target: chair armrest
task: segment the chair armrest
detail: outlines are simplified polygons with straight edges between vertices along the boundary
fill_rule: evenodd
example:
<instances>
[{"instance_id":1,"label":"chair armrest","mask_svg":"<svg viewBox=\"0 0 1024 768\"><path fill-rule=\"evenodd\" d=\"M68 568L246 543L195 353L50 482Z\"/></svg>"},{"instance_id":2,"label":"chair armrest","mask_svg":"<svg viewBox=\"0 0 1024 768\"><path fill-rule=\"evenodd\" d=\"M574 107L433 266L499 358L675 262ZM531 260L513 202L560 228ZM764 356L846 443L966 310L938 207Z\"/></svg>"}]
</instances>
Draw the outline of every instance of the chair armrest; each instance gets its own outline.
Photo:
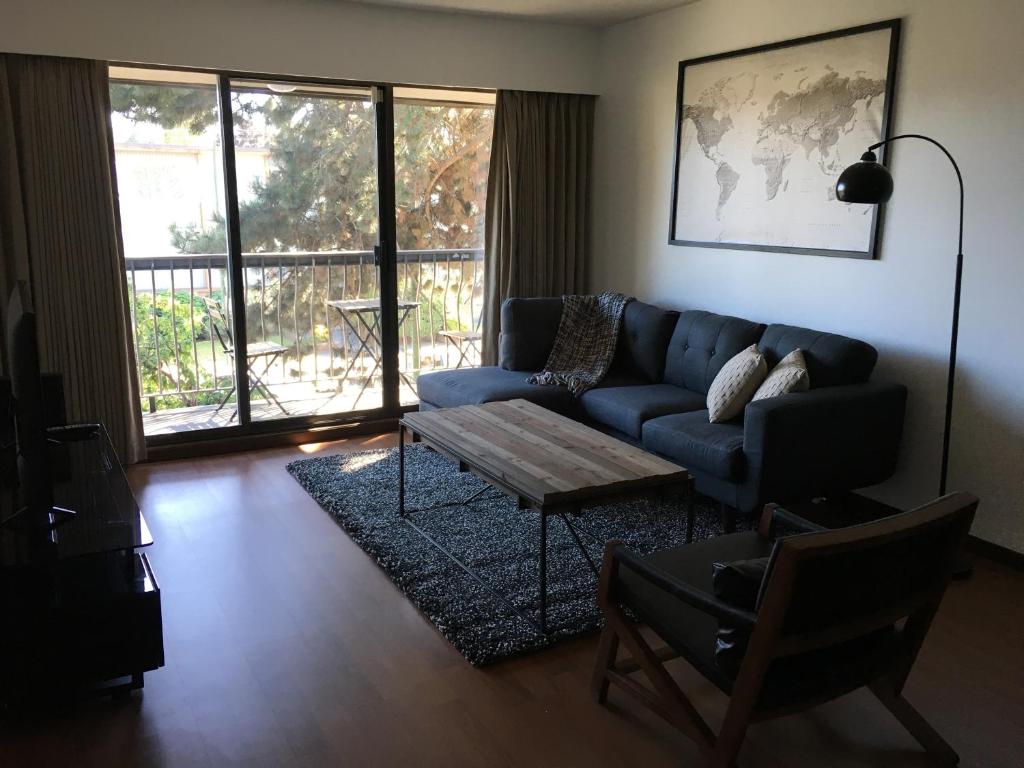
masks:
<instances>
[{"instance_id":1,"label":"chair armrest","mask_svg":"<svg viewBox=\"0 0 1024 768\"><path fill-rule=\"evenodd\" d=\"M829 530L828 528L808 520L775 504L767 504L764 508L759 524L758 531L765 538L774 538L779 524L792 528L801 533L813 533Z\"/></svg>"},{"instance_id":2,"label":"chair armrest","mask_svg":"<svg viewBox=\"0 0 1024 768\"><path fill-rule=\"evenodd\" d=\"M620 566L628 568L642 578L690 606L707 614L743 629L752 629L756 622L756 614L735 607L704 591L677 579L664 570L650 564L620 545L611 550L612 557Z\"/></svg>"},{"instance_id":3,"label":"chair armrest","mask_svg":"<svg viewBox=\"0 0 1024 768\"><path fill-rule=\"evenodd\" d=\"M499 344L499 366L504 369L518 371L538 371L543 369L553 345L560 322L563 303L561 297L544 298L508 298L501 305Z\"/></svg>"},{"instance_id":4,"label":"chair armrest","mask_svg":"<svg viewBox=\"0 0 1024 768\"><path fill-rule=\"evenodd\" d=\"M744 451L750 468L759 481L760 498L771 499L804 498L872 485L883 481L894 473L902 431L907 391L901 384L870 383L828 387L756 401L746 405L744 421Z\"/></svg>"}]
</instances>

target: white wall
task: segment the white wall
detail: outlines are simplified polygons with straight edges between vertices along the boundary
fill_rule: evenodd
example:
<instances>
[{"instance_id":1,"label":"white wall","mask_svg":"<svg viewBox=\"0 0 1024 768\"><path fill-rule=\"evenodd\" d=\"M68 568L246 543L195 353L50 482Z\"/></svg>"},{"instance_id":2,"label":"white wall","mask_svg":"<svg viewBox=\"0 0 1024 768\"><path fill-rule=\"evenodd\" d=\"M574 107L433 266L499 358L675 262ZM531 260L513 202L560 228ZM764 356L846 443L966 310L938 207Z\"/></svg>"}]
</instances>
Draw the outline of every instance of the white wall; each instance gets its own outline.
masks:
<instances>
[{"instance_id":1,"label":"white wall","mask_svg":"<svg viewBox=\"0 0 1024 768\"><path fill-rule=\"evenodd\" d=\"M1024 552L1024 228L1020 192L1024 178L1024 4L1017 0L861 0L702 0L696 4L612 27L603 36L601 97L598 101L593 288L614 288L666 306L706 308L762 321L803 325L864 338L880 350L876 378L906 382L911 387L903 454L897 475L873 495L906 507L927 500L937 490L956 237L956 184L952 169L934 148L921 142L901 141L890 154L897 189L888 209L880 260L870 261L667 246L671 186L676 74L678 61L899 16L905 19L895 107L895 132L924 132L947 144L962 166L967 188L964 283L950 488L971 490L982 498L974 534Z\"/></svg>"},{"instance_id":2,"label":"white wall","mask_svg":"<svg viewBox=\"0 0 1024 768\"><path fill-rule=\"evenodd\" d=\"M596 62L600 32L593 28L406 10L346 3L337 0L12 0L0 2L0 51L243 70L260 72L435 85L594 93L598 80Z\"/></svg>"}]
</instances>

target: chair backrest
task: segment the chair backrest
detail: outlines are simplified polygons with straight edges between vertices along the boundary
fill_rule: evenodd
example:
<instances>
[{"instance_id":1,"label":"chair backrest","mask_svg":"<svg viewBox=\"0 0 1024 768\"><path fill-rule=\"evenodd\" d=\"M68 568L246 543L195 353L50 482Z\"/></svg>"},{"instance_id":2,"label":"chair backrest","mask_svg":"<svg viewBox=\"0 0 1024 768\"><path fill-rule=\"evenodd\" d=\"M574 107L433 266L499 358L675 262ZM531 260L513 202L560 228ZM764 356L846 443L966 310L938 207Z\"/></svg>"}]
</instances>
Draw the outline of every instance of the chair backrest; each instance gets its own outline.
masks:
<instances>
[{"instance_id":1,"label":"chair backrest","mask_svg":"<svg viewBox=\"0 0 1024 768\"><path fill-rule=\"evenodd\" d=\"M231 334L230 325L219 301L211 297L203 297L202 299L206 307L213 331L224 351L229 353L233 348L233 338Z\"/></svg>"},{"instance_id":2,"label":"chair backrest","mask_svg":"<svg viewBox=\"0 0 1024 768\"><path fill-rule=\"evenodd\" d=\"M801 695L820 699L833 693L829 687L841 684L847 690L868 684L878 676L880 664L896 675L898 687L906 677L953 572L955 558L966 540L979 500L965 492L947 495L914 510L863 525L781 538L776 542L759 601L758 618L740 674L744 674L748 658L767 669L778 660L802 670ZM801 667L800 660L818 661L823 666L842 664L848 674L840 681L830 669L815 670L815 663ZM821 670L820 681L810 679ZM840 656L828 655L841 648Z\"/></svg>"}]
</instances>

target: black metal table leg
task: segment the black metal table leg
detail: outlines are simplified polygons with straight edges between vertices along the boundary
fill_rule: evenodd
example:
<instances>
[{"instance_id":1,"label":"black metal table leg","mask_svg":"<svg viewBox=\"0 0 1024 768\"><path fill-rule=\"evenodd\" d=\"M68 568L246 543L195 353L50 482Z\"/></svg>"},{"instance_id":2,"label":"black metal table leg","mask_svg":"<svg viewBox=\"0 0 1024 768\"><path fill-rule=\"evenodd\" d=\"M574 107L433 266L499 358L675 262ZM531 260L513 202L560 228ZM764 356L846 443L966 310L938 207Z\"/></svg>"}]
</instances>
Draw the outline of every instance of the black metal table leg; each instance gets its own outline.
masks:
<instances>
[{"instance_id":1,"label":"black metal table leg","mask_svg":"<svg viewBox=\"0 0 1024 768\"><path fill-rule=\"evenodd\" d=\"M539 620L539 627L541 634L546 634L547 582L547 565L546 561L547 539L547 515L543 509L540 509L540 551L539 574L540 609Z\"/></svg>"},{"instance_id":2,"label":"black metal table leg","mask_svg":"<svg viewBox=\"0 0 1024 768\"><path fill-rule=\"evenodd\" d=\"M406 427L400 421L399 426L399 513L401 517L405 517L405 435Z\"/></svg>"},{"instance_id":3,"label":"black metal table leg","mask_svg":"<svg viewBox=\"0 0 1024 768\"><path fill-rule=\"evenodd\" d=\"M686 509L686 544L692 543L693 539L695 516L695 498L696 494L695 487L695 482L691 479L688 486Z\"/></svg>"}]
</instances>

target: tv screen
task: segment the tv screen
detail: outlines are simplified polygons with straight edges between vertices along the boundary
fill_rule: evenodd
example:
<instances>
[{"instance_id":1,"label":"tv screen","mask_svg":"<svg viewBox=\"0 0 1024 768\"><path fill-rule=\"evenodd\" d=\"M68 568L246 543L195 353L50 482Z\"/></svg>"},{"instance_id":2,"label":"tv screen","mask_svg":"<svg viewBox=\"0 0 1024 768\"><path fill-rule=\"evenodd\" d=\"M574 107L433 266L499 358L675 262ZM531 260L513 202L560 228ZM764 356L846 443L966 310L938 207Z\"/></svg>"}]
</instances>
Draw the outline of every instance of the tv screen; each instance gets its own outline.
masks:
<instances>
[{"instance_id":1,"label":"tv screen","mask_svg":"<svg viewBox=\"0 0 1024 768\"><path fill-rule=\"evenodd\" d=\"M48 524L52 505L46 425L36 330L36 317L27 283L17 282L10 298L6 320L6 350L14 417L20 505L26 507L33 525L44 526Z\"/></svg>"}]
</instances>

